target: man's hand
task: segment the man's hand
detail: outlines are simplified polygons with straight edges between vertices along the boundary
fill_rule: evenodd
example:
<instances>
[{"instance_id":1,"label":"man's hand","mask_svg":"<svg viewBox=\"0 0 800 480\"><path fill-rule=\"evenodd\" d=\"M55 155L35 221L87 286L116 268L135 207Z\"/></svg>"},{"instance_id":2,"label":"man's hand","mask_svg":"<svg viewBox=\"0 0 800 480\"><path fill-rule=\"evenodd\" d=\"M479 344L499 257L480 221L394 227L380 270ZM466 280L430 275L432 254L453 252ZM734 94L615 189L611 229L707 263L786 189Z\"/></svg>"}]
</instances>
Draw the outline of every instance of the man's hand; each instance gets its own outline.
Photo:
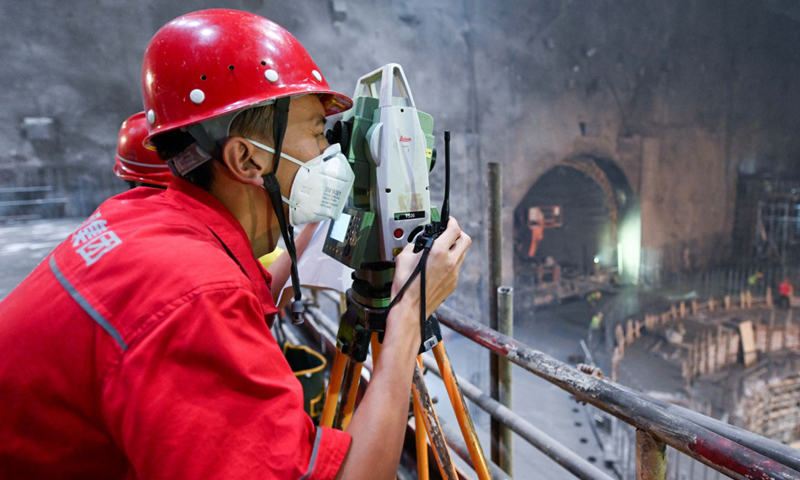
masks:
<instances>
[{"instance_id":1,"label":"man's hand","mask_svg":"<svg viewBox=\"0 0 800 480\"><path fill-rule=\"evenodd\" d=\"M470 246L472 241L470 237L461 230L456 219L451 216L446 230L437 238L432 247L427 261L426 278L426 304L428 316L433 313L456 288L461 266L465 258L466 251ZM406 246L396 259L396 266L392 289L392 298L394 298L419 263L422 252L413 253L414 243ZM404 293L404 301L418 302L420 298L419 275Z\"/></svg>"}]
</instances>

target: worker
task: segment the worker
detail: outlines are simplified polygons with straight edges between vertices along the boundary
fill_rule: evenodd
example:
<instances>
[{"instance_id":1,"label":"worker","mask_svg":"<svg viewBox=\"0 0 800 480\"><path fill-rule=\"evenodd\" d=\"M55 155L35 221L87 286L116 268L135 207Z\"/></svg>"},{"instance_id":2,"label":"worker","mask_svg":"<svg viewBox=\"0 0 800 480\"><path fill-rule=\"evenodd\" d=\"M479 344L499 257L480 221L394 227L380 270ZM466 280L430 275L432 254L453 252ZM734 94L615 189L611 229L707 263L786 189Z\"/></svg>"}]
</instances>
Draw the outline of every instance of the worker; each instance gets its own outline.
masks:
<instances>
[{"instance_id":1,"label":"worker","mask_svg":"<svg viewBox=\"0 0 800 480\"><path fill-rule=\"evenodd\" d=\"M116 176L128 182L129 188L135 188L141 186L165 189L174 178L166 163L161 159L153 148L145 145L144 141L148 134L145 112L139 112L126 119L120 127L117 144L117 152L113 169ZM289 260L287 255L270 271L276 289L285 285L289 277ZM318 223L308 225L296 238L298 253L301 254L310 240ZM277 247L272 251L259 258L260 263L269 270L271 265L285 252L282 248Z\"/></svg>"},{"instance_id":2,"label":"worker","mask_svg":"<svg viewBox=\"0 0 800 480\"><path fill-rule=\"evenodd\" d=\"M287 479L395 479L406 425L411 381L421 341L419 327L421 291L416 277L388 314L383 346L367 391L345 432L316 426L303 411L301 389L269 330L275 311L269 276L256 259L274 248L280 234L292 248L292 226L339 215L353 179L347 160L323 136L324 117L350 109L352 100L332 90L304 47L282 27L255 14L219 9L189 13L170 22L157 32L145 50L142 75L148 139L176 176L166 191L137 188L107 200L0 303L0 478ZM430 315L454 290L470 240L453 218L433 245L427 264L426 306ZM410 279L420 257L411 244L397 256L392 296ZM310 187L329 186L325 205Z\"/></svg>"},{"instance_id":3,"label":"worker","mask_svg":"<svg viewBox=\"0 0 800 480\"><path fill-rule=\"evenodd\" d=\"M779 308L790 308L792 304L793 287L789 278L785 277L779 285L779 296L777 304Z\"/></svg>"},{"instance_id":4,"label":"worker","mask_svg":"<svg viewBox=\"0 0 800 480\"><path fill-rule=\"evenodd\" d=\"M760 272L756 272L750 275L749 275L747 280L748 284L748 291L753 292L756 288L760 286L760 282L764 275Z\"/></svg>"},{"instance_id":5,"label":"worker","mask_svg":"<svg viewBox=\"0 0 800 480\"><path fill-rule=\"evenodd\" d=\"M602 327L603 313L598 311L591 319L588 335L589 344L592 349L595 350L599 348L601 343L604 339Z\"/></svg>"},{"instance_id":6,"label":"worker","mask_svg":"<svg viewBox=\"0 0 800 480\"><path fill-rule=\"evenodd\" d=\"M161 160L153 149L146 147L143 143L144 138L148 135L147 125L144 112L139 112L126 119L120 127L117 144L117 152L113 169L116 176L126 181L131 189L140 186L145 186L157 188L166 188L173 178L168 166Z\"/></svg>"},{"instance_id":7,"label":"worker","mask_svg":"<svg viewBox=\"0 0 800 480\"><path fill-rule=\"evenodd\" d=\"M130 188L141 186L156 188L166 188L174 177L166 163L161 159L153 148L144 145L144 139L148 135L148 131L144 112L139 112L125 120L120 128L115 159L114 172L116 176L128 182ZM276 246L274 250L259 258L259 262L269 271L273 278L273 298L279 298L280 289L285 285L289 278L289 264L290 260L283 249ZM315 222L304 227L295 240L298 256L302 255L319 223ZM277 261L276 268L269 268Z\"/></svg>"},{"instance_id":8,"label":"worker","mask_svg":"<svg viewBox=\"0 0 800 480\"><path fill-rule=\"evenodd\" d=\"M586 298L587 302L588 302L593 306L595 306L602 296L602 292L600 291L592 291Z\"/></svg>"},{"instance_id":9,"label":"worker","mask_svg":"<svg viewBox=\"0 0 800 480\"><path fill-rule=\"evenodd\" d=\"M166 164L158 156L155 150L147 147L143 143L148 133L144 111L130 117L122 124L118 138L114 169L115 175L128 182L130 188L135 188L140 186L165 189L174 177ZM285 339L279 322L273 325L273 332L294 374L302 385L304 401L304 409L316 424L319 420L324 389L324 369L327 364L325 357L305 346L292 344ZM271 274L275 291L282 285L286 284L289 277L289 256L281 247L276 247L273 251L262 256L258 260ZM303 254L318 223L313 223L305 226L295 240L298 256Z\"/></svg>"},{"instance_id":10,"label":"worker","mask_svg":"<svg viewBox=\"0 0 800 480\"><path fill-rule=\"evenodd\" d=\"M595 330L600 328L602 322L603 314L602 312L597 312L592 318L591 322L590 327Z\"/></svg>"},{"instance_id":11,"label":"worker","mask_svg":"<svg viewBox=\"0 0 800 480\"><path fill-rule=\"evenodd\" d=\"M531 239L528 251L528 258L533 258L535 255L537 247L543 238L544 228L544 215L540 207L529 207L528 224L531 234Z\"/></svg>"}]
</instances>

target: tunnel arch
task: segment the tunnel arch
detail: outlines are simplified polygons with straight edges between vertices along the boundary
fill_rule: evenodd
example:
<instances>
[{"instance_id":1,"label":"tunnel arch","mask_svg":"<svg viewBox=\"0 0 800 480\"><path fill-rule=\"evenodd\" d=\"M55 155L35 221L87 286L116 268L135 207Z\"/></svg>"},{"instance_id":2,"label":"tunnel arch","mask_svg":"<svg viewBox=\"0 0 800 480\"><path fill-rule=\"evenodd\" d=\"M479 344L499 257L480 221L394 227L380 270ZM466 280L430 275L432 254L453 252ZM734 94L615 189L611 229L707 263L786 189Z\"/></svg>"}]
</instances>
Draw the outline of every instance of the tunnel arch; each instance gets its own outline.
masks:
<instances>
[{"instance_id":1,"label":"tunnel arch","mask_svg":"<svg viewBox=\"0 0 800 480\"><path fill-rule=\"evenodd\" d=\"M547 257L553 257L556 263L564 266L564 274L590 274L594 261L601 261L604 267L615 268L619 265L620 228L629 216L638 214L638 205L632 188L624 172L614 160L589 154L580 154L562 160L554 165L537 178L517 205L514 212L514 265L515 275L524 277L531 274L530 269L544 262ZM536 243L536 221L532 219L532 207L548 208L559 204L563 205L563 226L538 233L539 245L531 249L531 243Z\"/></svg>"},{"instance_id":2,"label":"tunnel arch","mask_svg":"<svg viewBox=\"0 0 800 480\"><path fill-rule=\"evenodd\" d=\"M600 188L605 198L605 206L608 211L608 215L611 221L611 241L616 244L617 233L617 229L619 218L619 210L614 187L605 172L593 157L585 156L580 156L575 158L565 160L556 165L572 168L584 174L593 180Z\"/></svg>"}]
</instances>

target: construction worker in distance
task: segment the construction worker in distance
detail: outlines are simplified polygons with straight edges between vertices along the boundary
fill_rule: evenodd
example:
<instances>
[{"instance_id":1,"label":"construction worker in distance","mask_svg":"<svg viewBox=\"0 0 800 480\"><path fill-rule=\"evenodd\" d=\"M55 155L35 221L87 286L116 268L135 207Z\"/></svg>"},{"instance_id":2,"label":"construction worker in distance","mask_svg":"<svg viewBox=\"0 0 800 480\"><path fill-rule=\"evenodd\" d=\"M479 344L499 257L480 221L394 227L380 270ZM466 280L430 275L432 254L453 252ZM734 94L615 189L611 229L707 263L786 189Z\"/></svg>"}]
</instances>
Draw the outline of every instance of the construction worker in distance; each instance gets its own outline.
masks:
<instances>
[{"instance_id":1,"label":"construction worker in distance","mask_svg":"<svg viewBox=\"0 0 800 480\"><path fill-rule=\"evenodd\" d=\"M756 272L750 275L749 275L747 280L748 286L748 290L752 292L760 284L760 280L763 278L763 274L760 272Z\"/></svg>"},{"instance_id":2,"label":"construction worker in distance","mask_svg":"<svg viewBox=\"0 0 800 480\"><path fill-rule=\"evenodd\" d=\"M779 285L779 296L777 304L779 308L790 308L792 304L793 288L790 279L786 276Z\"/></svg>"},{"instance_id":3,"label":"construction worker in distance","mask_svg":"<svg viewBox=\"0 0 800 480\"><path fill-rule=\"evenodd\" d=\"M586 298L587 302L591 304L593 308L602 297L602 292L598 290L599 291L594 291L589 294Z\"/></svg>"},{"instance_id":4,"label":"construction worker in distance","mask_svg":"<svg viewBox=\"0 0 800 480\"><path fill-rule=\"evenodd\" d=\"M256 260L273 249L282 234L294 266L296 258L292 227L340 215L353 180L353 172L337 145L329 146L323 133L325 117L351 108L352 100L332 90L304 47L285 29L258 15L232 10L207 10L185 14L159 29L146 48L142 72L143 97L149 134L146 141L155 147L176 177L165 191L137 187L106 201L0 303L0 479L126 478L161 479L395 479L407 420L411 381L421 341L419 327L420 289L417 277L389 313L382 350L368 389L345 432L315 426L303 410L301 389L269 330L276 312L269 275ZM433 245L427 264L426 314L432 313L454 289L470 240L453 218ZM396 257L393 297L407 281L419 260L411 244ZM293 273L295 318L301 315L300 289Z\"/></svg>"},{"instance_id":5,"label":"construction worker in distance","mask_svg":"<svg viewBox=\"0 0 800 480\"><path fill-rule=\"evenodd\" d=\"M589 330L588 335L589 346L594 350L598 349L601 345L604 338L602 327L603 313L601 312L596 312L592 317L590 322L590 326Z\"/></svg>"}]
</instances>

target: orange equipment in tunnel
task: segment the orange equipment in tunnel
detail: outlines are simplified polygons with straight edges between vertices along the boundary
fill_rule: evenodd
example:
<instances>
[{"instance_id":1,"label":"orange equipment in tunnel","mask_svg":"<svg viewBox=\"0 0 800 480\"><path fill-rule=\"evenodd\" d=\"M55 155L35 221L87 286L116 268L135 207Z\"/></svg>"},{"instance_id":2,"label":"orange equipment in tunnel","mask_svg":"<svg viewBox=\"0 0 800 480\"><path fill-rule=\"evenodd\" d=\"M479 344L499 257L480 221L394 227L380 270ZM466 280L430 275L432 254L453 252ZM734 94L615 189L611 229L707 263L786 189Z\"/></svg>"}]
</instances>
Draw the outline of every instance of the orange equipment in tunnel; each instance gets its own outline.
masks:
<instances>
[{"instance_id":1,"label":"orange equipment in tunnel","mask_svg":"<svg viewBox=\"0 0 800 480\"><path fill-rule=\"evenodd\" d=\"M531 241L527 256L531 258L535 256L538 243L543 239L544 233L544 229L561 227L563 224L561 205L552 205L550 206L534 206L529 208L528 213L528 226L531 232Z\"/></svg>"}]
</instances>

